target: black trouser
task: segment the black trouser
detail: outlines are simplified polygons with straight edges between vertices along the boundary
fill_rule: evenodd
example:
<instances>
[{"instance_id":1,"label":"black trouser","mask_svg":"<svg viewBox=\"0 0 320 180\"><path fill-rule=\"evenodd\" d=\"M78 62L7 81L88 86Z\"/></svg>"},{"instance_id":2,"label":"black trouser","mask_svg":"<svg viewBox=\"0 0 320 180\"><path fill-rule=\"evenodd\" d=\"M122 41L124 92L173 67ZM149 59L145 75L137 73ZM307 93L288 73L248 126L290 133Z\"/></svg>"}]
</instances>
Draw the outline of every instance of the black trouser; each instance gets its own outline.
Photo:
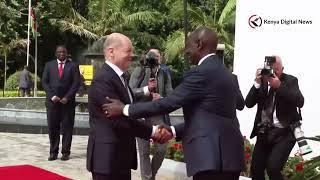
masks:
<instances>
[{"instance_id":1,"label":"black trouser","mask_svg":"<svg viewBox=\"0 0 320 180\"><path fill-rule=\"evenodd\" d=\"M96 173L92 172L92 179L95 180L131 180L131 171L129 170L130 171L125 173L109 174L104 174Z\"/></svg>"},{"instance_id":2,"label":"black trouser","mask_svg":"<svg viewBox=\"0 0 320 180\"><path fill-rule=\"evenodd\" d=\"M255 145L253 153L252 158L251 170L252 180L265 180L265 169L270 179L271 180L283 180L283 177L281 173L282 169L286 163L291 151L294 146L296 141L290 129L286 129L279 133L274 133L274 136L266 135L262 134L258 135L256 144ZM273 128L270 133L280 130L279 128Z\"/></svg>"},{"instance_id":3,"label":"black trouser","mask_svg":"<svg viewBox=\"0 0 320 180\"><path fill-rule=\"evenodd\" d=\"M70 150L71 146L73 130L74 125L75 109L74 103L69 103L65 104L57 103L55 104L51 102L49 102L47 108L47 120L49 133L50 145L50 154L58 154L59 149L60 135L60 124L62 128L62 154L70 154Z\"/></svg>"},{"instance_id":4,"label":"black trouser","mask_svg":"<svg viewBox=\"0 0 320 180\"><path fill-rule=\"evenodd\" d=\"M240 172L226 172L208 171L203 171L198 173L193 176L193 180L238 180L240 175Z\"/></svg>"}]
</instances>

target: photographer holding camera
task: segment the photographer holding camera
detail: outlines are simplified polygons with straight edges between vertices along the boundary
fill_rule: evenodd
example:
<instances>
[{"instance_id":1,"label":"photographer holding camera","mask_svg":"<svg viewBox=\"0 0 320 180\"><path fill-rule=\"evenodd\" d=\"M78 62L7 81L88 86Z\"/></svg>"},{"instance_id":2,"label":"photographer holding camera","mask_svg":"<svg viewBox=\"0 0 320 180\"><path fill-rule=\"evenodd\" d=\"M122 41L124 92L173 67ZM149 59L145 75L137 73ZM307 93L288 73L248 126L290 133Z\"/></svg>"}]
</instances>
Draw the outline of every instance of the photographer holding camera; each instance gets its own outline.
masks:
<instances>
[{"instance_id":1,"label":"photographer holding camera","mask_svg":"<svg viewBox=\"0 0 320 180\"><path fill-rule=\"evenodd\" d=\"M250 90L245 100L246 105L249 109L257 105L258 106L253 129L250 138L257 136L257 140L254 149L252 157L251 170L252 180L265 180L265 169L271 180L284 180L281 172L296 141L292 127L292 125L300 121L301 117L296 108L301 108L304 103L304 98L300 91L297 77L283 73L283 67L282 62L279 56L266 56L264 68L256 70L256 76L254 84Z\"/></svg>"},{"instance_id":2,"label":"photographer holding camera","mask_svg":"<svg viewBox=\"0 0 320 180\"><path fill-rule=\"evenodd\" d=\"M142 102L155 100L164 97L172 91L172 88L170 72L168 68L163 68L163 66L160 66L162 59L159 49L150 49L145 57L145 61L144 65L135 68L130 78L129 85L136 93L140 92L146 94L150 94L149 98L143 97L137 100L138 102ZM154 154L152 159L150 162L150 142L140 138L137 138L140 160L140 164L141 176L142 180L154 180L157 172L161 165L165 156L166 152L167 144L159 144L154 142ZM162 124L171 125L170 120L168 114L163 115L159 115L150 117L145 119L146 123L154 125L158 125Z\"/></svg>"}]
</instances>

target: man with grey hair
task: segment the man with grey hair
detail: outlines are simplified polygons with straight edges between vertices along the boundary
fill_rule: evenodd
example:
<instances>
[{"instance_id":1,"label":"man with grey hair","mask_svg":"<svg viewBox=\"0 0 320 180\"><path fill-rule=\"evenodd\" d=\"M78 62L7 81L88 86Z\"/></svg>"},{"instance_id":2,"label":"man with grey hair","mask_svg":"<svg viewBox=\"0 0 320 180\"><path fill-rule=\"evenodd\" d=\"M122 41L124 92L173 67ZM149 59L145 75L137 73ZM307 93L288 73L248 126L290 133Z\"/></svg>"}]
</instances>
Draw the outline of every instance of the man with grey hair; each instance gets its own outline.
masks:
<instances>
[{"instance_id":1,"label":"man with grey hair","mask_svg":"<svg viewBox=\"0 0 320 180\"><path fill-rule=\"evenodd\" d=\"M159 49L152 48L146 55L146 61L144 65L136 67L131 75L129 83L130 87L135 91L142 88L151 95L136 100L140 102L144 102L156 100L162 97L166 97L172 90L171 78L170 74L169 69L165 69L160 66L162 62L162 57ZM137 138L139 152L140 162L141 180L154 180L157 173L163 161L166 154L167 147L167 143L161 144L154 141L154 151L152 159L150 159L150 141L139 138ZM142 120L148 124L157 125L163 124L171 125L168 113L145 118Z\"/></svg>"},{"instance_id":2,"label":"man with grey hair","mask_svg":"<svg viewBox=\"0 0 320 180\"><path fill-rule=\"evenodd\" d=\"M125 117L107 118L101 107L107 101L106 97L121 99L124 102L130 104L134 102L135 97L128 85L127 79L124 75L128 69L134 56L132 44L128 37L119 33L111 33L106 39L104 45L105 64L101 68L95 75L88 93L89 124L90 128L87 152L87 168L92 174L93 180L131 180L131 173L130 169L137 169L137 158L135 137L139 137L148 140L152 137L157 138L159 134L156 127L145 124L134 119ZM169 131L166 136L170 136Z\"/></svg>"},{"instance_id":3,"label":"man with grey hair","mask_svg":"<svg viewBox=\"0 0 320 180\"><path fill-rule=\"evenodd\" d=\"M274 62L270 65L274 73L261 73L261 69L257 69L255 81L246 98L245 103L248 108L253 108L257 103L257 111L253 128L250 138L257 136L257 141L255 145L252 157L251 171L253 180L265 180L265 170L266 170L270 180L283 180L281 172L296 141L292 131L292 125L301 120L301 117L297 111L297 108L301 108L304 103L304 97L300 91L297 77L283 73L283 67L281 59L279 56L271 56Z\"/></svg>"}]
</instances>

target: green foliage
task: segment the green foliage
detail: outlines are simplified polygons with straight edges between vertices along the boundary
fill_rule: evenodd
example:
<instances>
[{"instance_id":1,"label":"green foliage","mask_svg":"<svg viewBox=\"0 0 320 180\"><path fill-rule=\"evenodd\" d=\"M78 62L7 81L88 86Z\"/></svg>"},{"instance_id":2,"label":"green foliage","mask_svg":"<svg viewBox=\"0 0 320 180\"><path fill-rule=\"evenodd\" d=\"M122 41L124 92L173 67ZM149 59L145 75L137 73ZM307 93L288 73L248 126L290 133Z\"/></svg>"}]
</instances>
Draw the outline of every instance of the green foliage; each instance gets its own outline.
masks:
<instances>
[{"instance_id":1,"label":"green foliage","mask_svg":"<svg viewBox=\"0 0 320 180\"><path fill-rule=\"evenodd\" d=\"M4 96L3 96L3 92L1 89L0 91L0 97L15 97L19 97L19 94L18 90L12 91L4 91ZM38 91L37 93L37 97L45 97L46 95L44 91ZM32 97L32 92L31 95Z\"/></svg>"},{"instance_id":2,"label":"green foliage","mask_svg":"<svg viewBox=\"0 0 320 180\"><path fill-rule=\"evenodd\" d=\"M13 74L8 78L6 83L5 90L10 90L8 91L17 90L19 89L19 80L21 72L22 71L17 71L17 72ZM37 85L40 85L40 79L37 75ZM34 74L31 73L32 82L34 82Z\"/></svg>"}]
</instances>

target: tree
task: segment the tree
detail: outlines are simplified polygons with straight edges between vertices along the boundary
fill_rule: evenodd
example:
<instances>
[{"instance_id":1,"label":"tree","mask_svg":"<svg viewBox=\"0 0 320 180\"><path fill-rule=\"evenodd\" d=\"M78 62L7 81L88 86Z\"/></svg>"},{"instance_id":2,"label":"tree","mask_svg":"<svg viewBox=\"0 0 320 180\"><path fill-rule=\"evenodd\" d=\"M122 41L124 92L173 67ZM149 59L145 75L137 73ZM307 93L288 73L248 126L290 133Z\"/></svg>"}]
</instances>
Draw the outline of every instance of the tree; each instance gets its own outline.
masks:
<instances>
[{"instance_id":1,"label":"tree","mask_svg":"<svg viewBox=\"0 0 320 180\"><path fill-rule=\"evenodd\" d=\"M219 39L221 43L225 44L226 48L225 53L225 59L230 62L233 57L233 53L235 18L235 14L236 0L229 0L224 3L220 1L201 1L200 6L196 6L188 4L188 9L187 7L191 29L195 29L201 26L206 26L210 28L215 29L218 34ZM168 38L165 45L166 51L167 59L176 59L180 55L182 50L184 46L184 34L182 29L180 29L172 33ZM174 2L171 4L173 7L170 15L182 20L183 10L183 4L182 0ZM207 10L211 8L211 11Z\"/></svg>"},{"instance_id":2,"label":"tree","mask_svg":"<svg viewBox=\"0 0 320 180\"><path fill-rule=\"evenodd\" d=\"M25 33L26 33L24 28L27 26L22 23L21 24L23 13L26 8L22 5L20 5L24 3L22 1L20 2L13 0L8 0L4 1L0 1L0 10L1 11L0 18L1 18L0 25L0 55L4 57L4 86L6 82L7 70L7 60L9 55L14 49L27 46L26 45L26 40L22 38Z\"/></svg>"}]
</instances>

